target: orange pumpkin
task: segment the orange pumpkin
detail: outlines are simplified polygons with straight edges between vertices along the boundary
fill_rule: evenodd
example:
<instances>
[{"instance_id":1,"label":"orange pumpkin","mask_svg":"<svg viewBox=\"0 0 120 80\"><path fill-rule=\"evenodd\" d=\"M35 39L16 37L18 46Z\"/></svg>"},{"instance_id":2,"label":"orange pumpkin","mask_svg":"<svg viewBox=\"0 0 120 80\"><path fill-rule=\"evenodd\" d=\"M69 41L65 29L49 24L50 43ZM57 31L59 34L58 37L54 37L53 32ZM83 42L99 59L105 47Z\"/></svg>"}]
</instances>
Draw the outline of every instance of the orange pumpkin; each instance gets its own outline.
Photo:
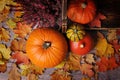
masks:
<instances>
[{"instance_id":1,"label":"orange pumpkin","mask_svg":"<svg viewBox=\"0 0 120 80\"><path fill-rule=\"evenodd\" d=\"M93 20L96 14L96 7L93 1L94 0L71 0L68 6L67 15L68 17L71 21L76 22L82 24L86 24Z\"/></svg>"},{"instance_id":2,"label":"orange pumpkin","mask_svg":"<svg viewBox=\"0 0 120 80\"><path fill-rule=\"evenodd\" d=\"M62 61L66 56L68 49L67 41L66 40L64 36L59 32L51 28L38 28L40 29L36 29L32 31L28 38L26 45L26 50L27 54L30 59L32 63L40 67L44 68L48 68L53 67L57 65L62 62Z\"/></svg>"}]
</instances>

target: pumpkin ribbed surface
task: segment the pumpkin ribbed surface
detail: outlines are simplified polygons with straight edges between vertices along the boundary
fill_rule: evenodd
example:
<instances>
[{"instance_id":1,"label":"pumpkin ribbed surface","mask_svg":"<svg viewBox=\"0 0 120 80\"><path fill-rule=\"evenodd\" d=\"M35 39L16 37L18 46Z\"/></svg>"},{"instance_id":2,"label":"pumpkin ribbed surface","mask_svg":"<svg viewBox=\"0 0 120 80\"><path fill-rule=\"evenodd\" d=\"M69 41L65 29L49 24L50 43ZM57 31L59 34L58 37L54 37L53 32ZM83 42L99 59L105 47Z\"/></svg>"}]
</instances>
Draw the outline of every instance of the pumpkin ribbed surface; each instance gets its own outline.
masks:
<instances>
[{"instance_id":1,"label":"pumpkin ribbed surface","mask_svg":"<svg viewBox=\"0 0 120 80\"><path fill-rule=\"evenodd\" d=\"M66 56L68 49L67 41L66 40L62 34L55 30L50 28L39 28L41 29L36 29L32 31L28 38L26 46L26 50L27 54L30 59L32 63L40 67L47 68L53 67L57 65L62 62L62 61Z\"/></svg>"}]
</instances>

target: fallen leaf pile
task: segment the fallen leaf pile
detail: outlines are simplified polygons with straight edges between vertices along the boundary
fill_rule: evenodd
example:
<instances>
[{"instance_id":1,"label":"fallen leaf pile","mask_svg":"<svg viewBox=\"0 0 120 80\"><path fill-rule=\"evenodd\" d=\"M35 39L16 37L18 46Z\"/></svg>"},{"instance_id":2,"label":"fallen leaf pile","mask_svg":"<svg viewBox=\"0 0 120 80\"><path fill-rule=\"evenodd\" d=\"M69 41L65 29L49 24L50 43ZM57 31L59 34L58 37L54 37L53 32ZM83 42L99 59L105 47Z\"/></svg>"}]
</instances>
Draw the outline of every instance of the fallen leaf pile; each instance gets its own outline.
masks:
<instances>
[{"instance_id":1,"label":"fallen leaf pile","mask_svg":"<svg viewBox=\"0 0 120 80\"><path fill-rule=\"evenodd\" d=\"M26 77L27 80L39 80L40 76L45 75L47 70L49 69L45 68L41 68L32 64L28 57L27 57L25 48L26 46L26 42L29 35L32 31L34 29L38 27L34 27L32 23L31 24L27 24L27 23L22 21L21 16L25 13L21 11L23 9L20 4L17 3L12 0L1 0L0 3L0 73L4 73L8 72L8 80L21 80L22 76ZM112 29L108 30L105 30L105 34L103 29L103 31L96 31L97 33L97 41L92 51L85 55L78 55L69 51L67 58L59 65L53 68L56 69L51 73L49 73L50 80L73 80L73 75L71 75L75 72L80 72L82 76L83 77L79 79L82 80L93 80L93 78L97 80L100 72L105 72L114 70L120 67L120 30ZM103 14L99 13L98 14L94 20L89 24L89 27L101 27L101 20L107 19L106 18ZM9 62L11 65L12 66L8 66ZM8 68L10 67L10 71Z\"/></svg>"}]
</instances>

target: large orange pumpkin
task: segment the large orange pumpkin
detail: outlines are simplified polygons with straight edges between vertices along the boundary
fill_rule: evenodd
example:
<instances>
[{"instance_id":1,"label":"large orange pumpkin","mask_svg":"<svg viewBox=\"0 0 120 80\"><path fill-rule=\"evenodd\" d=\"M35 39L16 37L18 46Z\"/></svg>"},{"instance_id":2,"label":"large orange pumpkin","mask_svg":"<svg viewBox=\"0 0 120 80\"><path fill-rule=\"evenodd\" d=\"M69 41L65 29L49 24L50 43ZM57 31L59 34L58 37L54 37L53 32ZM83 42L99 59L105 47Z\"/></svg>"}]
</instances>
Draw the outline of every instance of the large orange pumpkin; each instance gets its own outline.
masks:
<instances>
[{"instance_id":1,"label":"large orange pumpkin","mask_svg":"<svg viewBox=\"0 0 120 80\"><path fill-rule=\"evenodd\" d=\"M26 45L26 50L27 54L30 59L32 63L40 67L45 68L50 68L55 66L62 62L62 61L66 56L68 49L68 47L67 42L65 38L62 34L62 33L59 32L51 28L38 28L40 29L36 29L32 31L28 38Z\"/></svg>"},{"instance_id":2,"label":"large orange pumpkin","mask_svg":"<svg viewBox=\"0 0 120 80\"><path fill-rule=\"evenodd\" d=\"M81 24L86 24L92 21L94 18L96 14L96 7L94 2L92 1L94 0L71 0L69 4L68 5L67 15L70 20Z\"/></svg>"}]
</instances>

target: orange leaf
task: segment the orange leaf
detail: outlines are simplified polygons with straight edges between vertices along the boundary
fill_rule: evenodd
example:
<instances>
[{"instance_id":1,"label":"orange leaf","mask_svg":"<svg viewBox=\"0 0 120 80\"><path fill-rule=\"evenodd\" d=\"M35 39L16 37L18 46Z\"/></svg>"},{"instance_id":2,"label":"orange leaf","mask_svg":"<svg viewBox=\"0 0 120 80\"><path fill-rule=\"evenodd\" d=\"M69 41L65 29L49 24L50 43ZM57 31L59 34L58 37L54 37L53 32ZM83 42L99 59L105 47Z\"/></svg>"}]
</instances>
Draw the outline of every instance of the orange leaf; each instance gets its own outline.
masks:
<instances>
[{"instance_id":1,"label":"orange leaf","mask_svg":"<svg viewBox=\"0 0 120 80\"><path fill-rule=\"evenodd\" d=\"M19 40L15 39L11 42L11 47L10 45L11 50L16 51L21 51L25 52L26 40L24 39L17 39Z\"/></svg>"},{"instance_id":2,"label":"orange leaf","mask_svg":"<svg viewBox=\"0 0 120 80\"><path fill-rule=\"evenodd\" d=\"M112 70L118 67L118 65L116 61L116 59L113 55L110 59L109 57L109 69Z\"/></svg>"},{"instance_id":3,"label":"orange leaf","mask_svg":"<svg viewBox=\"0 0 120 80\"><path fill-rule=\"evenodd\" d=\"M25 23L19 22L18 21L17 26L14 30L15 34L18 34L18 37L24 38L31 32L32 28L31 29L32 25L33 24L29 24L29 25Z\"/></svg>"},{"instance_id":4,"label":"orange leaf","mask_svg":"<svg viewBox=\"0 0 120 80\"><path fill-rule=\"evenodd\" d=\"M12 53L12 57L10 58L18 60L15 62L18 64L25 63L23 64L28 64L29 62L29 60L26 54L25 53L16 51L13 55Z\"/></svg>"}]
</instances>

